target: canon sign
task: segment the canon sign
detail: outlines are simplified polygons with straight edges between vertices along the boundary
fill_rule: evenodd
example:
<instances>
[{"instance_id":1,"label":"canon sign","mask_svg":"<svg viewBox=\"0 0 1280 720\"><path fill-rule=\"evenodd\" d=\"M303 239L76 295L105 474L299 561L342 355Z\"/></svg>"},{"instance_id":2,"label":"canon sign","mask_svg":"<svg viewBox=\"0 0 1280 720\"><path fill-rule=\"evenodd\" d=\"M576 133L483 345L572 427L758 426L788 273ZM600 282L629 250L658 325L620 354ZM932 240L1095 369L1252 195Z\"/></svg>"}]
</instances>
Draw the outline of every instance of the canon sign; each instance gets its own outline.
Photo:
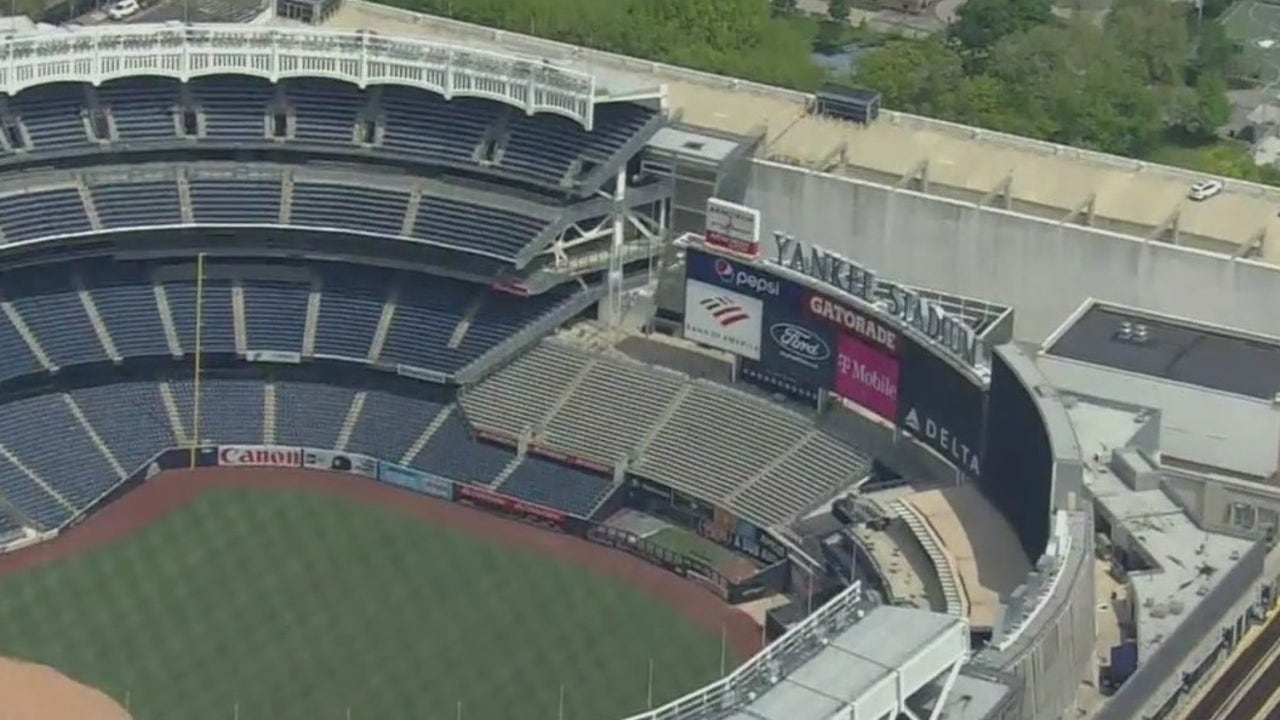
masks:
<instances>
[{"instance_id":1,"label":"canon sign","mask_svg":"<svg viewBox=\"0 0 1280 720\"><path fill-rule=\"evenodd\" d=\"M789 359L809 365L815 365L829 358L831 354L831 350L822 338L805 328L791 323L774 323L769 330L773 342L777 344L780 354Z\"/></svg>"},{"instance_id":2,"label":"canon sign","mask_svg":"<svg viewBox=\"0 0 1280 720\"><path fill-rule=\"evenodd\" d=\"M219 447L218 462L220 466L293 468L302 466L303 460L303 453L302 448L273 446L241 446L229 445Z\"/></svg>"},{"instance_id":3,"label":"canon sign","mask_svg":"<svg viewBox=\"0 0 1280 720\"><path fill-rule=\"evenodd\" d=\"M778 280L751 272L723 258L716 258L715 263L715 273L718 279L726 285L736 288L747 288L757 295L779 296L781 292L781 285Z\"/></svg>"}]
</instances>

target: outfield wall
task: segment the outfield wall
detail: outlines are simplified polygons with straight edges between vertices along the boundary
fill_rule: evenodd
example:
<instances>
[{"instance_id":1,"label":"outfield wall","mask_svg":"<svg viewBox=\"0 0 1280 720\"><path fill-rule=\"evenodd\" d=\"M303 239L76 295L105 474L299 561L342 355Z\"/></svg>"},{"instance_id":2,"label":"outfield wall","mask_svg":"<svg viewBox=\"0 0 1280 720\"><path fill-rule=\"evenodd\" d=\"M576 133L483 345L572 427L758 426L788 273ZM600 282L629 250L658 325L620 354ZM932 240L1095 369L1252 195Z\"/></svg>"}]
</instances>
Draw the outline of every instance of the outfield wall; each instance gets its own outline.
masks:
<instances>
[{"instance_id":1,"label":"outfield wall","mask_svg":"<svg viewBox=\"0 0 1280 720\"><path fill-rule=\"evenodd\" d=\"M1280 305L1280 268L1262 263L1142 240L1089 227L1065 223L765 161L753 161L746 198L734 198L760 210L763 235L783 231L861 262L906 284L968 296L989 298L1017 309L1015 335L1019 340L1039 341L1045 338L1089 296L1271 335L1280 334L1280 315L1270 310Z\"/></svg>"}]
</instances>

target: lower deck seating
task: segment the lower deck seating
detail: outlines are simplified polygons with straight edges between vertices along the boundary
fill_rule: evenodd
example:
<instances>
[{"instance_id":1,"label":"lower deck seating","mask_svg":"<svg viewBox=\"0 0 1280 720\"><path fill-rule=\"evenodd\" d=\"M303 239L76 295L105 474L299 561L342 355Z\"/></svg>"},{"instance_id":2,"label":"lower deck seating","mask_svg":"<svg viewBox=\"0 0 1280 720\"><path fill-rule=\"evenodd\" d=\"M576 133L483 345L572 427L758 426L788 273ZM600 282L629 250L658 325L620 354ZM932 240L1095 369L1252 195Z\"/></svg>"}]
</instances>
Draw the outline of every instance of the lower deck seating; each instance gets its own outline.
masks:
<instances>
[{"instance_id":1,"label":"lower deck seating","mask_svg":"<svg viewBox=\"0 0 1280 720\"><path fill-rule=\"evenodd\" d=\"M277 444L310 446L329 449L335 447L340 432L356 394L354 390L315 383L277 382L275 386L276 406L275 438Z\"/></svg>"},{"instance_id":2,"label":"lower deck seating","mask_svg":"<svg viewBox=\"0 0 1280 720\"><path fill-rule=\"evenodd\" d=\"M560 509L576 515L588 516L611 488L611 481L599 475L533 455L527 455L503 482L499 489L505 493L532 502Z\"/></svg>"},{"instance_id":3,"label":"lower deck seating","mask_svg":"<svg viewBox=\"0 0 1280 720\"><path fill-rule=\"evenodd\" d=\"M263 428L264 400L263 382L256 380L205 378L201 384L199 440L217 443L262 444L264 436ZM170 383L180 417L189 434L193 433L194 392L193 383L188 380L175 380Z\"/></svg>"},{"instance_id":4,"label":"lower deck seating","mask_svg":"<svg viewBox=\"0 0 1280 720\"><path fill-rule=\"evenodd\" d=\"M514 452L508 449L482 442L474 437L461 416L455 411L440 426L420 453L410 464L414 467L443 476L456 481L483 484L490 484L514 457Z\"/></svg>"},{"instance_id":5,"label":"lower deck seating","mask_svg":"<svg viewBox=\"0 0 1280 720\"><path fill-rule=\"evenodd\" d=\"M55 487L66 503L77 508L85 507L121 479L116 475L100 449L96 446L83 426L71 412L61 393L50 393L0 405L0 443L28 470L50 487Z\"/></svg>"},{"instance_id":6,"label":"lower deck seating","mask_svg":"<svg viewBox=\"0 0 1280 720\"><path fill-rule=\"evenodd\" d=\"M354 427L346 449L353 452L398 462L436 417L446 406L425 398L376 390L367 393L360 415Z\"/></svg>"}]
</instances>

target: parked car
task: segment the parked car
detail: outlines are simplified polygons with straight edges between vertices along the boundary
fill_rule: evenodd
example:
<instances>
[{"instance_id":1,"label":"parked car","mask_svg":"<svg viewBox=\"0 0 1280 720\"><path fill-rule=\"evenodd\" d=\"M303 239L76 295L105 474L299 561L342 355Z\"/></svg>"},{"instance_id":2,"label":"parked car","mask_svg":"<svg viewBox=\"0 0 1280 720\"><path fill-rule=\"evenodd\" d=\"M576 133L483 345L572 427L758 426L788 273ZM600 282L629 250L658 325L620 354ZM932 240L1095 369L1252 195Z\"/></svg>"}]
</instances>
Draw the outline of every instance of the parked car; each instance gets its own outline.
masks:
<instances>
[{"instance_id":1,"label":"parked car","mask_svg":"<svg viewBox=\"0 0 1280 720\"><path fill-rule=\"evenodd\" d=\"M135 14L141 9L138 0L118 0L107 9L107 15L111 20L120 21L125 19Z\"/></svg>"},{"instance_id":2,"label":"parked car","mask_svg":"<svg viewBox=\"0 0 1280 720\"><path fill-rule=\"evenodd\" d=\"M1193 183L1188 192L1188 198L1194 201L1203 201L1213 197L1222 192L1224 188L1222 181L1212 180L1204 180Z\"/></svg>"}]
</instances>

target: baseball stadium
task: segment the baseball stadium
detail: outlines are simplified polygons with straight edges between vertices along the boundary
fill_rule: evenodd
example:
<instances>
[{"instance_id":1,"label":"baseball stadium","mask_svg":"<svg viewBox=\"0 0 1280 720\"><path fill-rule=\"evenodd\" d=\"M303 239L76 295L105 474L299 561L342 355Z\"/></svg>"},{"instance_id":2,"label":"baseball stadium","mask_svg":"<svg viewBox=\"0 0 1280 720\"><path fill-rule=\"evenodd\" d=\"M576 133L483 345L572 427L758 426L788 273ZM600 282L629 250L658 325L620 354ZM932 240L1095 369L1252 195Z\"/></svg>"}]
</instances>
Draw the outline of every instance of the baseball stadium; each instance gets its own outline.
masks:
<instances>
[{"instance_id":1,"label":"baseball stadium","mask_svg":"<svg viewBox=\"0 0 1280 720\"><path fill-rule=\"evenodd\" d=\"M1233 182L1211 203L1186 205L1179 171L881 110L853 113L874 94L801 94L350 0L285 0L264 9L224 1L177 20L147 11L128 22L50 26L14 20L0 50L0 720L360 720L367 718L621 720L1222 720L1272 716L1280 706L1277 528L1280 516L1280 284L1275 189Z\"/></svg>"}]
</instances>

